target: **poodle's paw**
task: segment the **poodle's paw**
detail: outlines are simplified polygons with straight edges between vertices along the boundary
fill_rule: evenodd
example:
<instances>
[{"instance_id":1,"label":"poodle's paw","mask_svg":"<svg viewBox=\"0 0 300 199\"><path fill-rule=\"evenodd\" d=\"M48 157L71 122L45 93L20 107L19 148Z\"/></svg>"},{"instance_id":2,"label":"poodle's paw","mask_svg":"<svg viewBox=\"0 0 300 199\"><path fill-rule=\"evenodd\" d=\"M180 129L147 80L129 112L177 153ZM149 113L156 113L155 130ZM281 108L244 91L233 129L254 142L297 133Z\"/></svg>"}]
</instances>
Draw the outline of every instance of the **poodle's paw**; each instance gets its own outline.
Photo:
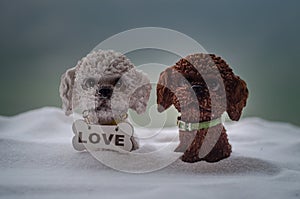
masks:
<instances>
[{"instance_id":1,"label":"poodle's paw","mask_svg":"<svg viewBox=\"0 0 300 199\"><path fill-rule=\"evenodd\" d=\"M135 139L137 138L131 137L130 139L132 143L132 147L131 151L139 149L139 144L137 140Z\"/></svg>"}]
</instances>

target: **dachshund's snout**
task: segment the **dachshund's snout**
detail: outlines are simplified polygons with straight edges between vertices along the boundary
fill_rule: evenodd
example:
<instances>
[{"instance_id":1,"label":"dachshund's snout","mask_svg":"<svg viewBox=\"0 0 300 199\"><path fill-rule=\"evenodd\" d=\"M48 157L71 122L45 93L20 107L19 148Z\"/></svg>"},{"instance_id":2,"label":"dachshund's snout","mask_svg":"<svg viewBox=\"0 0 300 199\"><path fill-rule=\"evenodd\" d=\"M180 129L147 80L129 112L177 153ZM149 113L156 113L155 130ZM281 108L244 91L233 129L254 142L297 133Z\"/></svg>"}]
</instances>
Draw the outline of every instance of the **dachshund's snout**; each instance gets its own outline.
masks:
<instances>
[{"instance_id":1,"label":"dachshund's snout","mask_svg":"<svg viewBox=\"0 0 300 199\"><path fill-rule=\"evenodd\" d=\"M108 87L103 87L99 89L97 93L99 96L99 97L104 98L110 98L112 96L112 92L113 92L112 88Z\"/></svg>"}]
</instances>

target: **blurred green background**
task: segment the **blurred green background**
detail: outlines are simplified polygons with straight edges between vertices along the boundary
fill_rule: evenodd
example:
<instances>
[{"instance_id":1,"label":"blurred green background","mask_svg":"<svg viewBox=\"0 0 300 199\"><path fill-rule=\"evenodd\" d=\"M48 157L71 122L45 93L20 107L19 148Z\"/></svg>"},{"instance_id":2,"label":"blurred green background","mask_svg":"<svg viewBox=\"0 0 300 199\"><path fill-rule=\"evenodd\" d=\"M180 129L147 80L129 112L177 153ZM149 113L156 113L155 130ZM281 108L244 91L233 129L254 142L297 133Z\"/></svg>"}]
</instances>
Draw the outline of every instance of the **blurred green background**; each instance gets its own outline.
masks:
<instances>
[{"instance_id":1,"label":"blurred green background","mask_svg":"<svg viewBox=\"0 0 300 199\"><path fill-rule=\"evenodd\" d=\"M299 108L300 91L299 87L300 83L299 73L300 31L300 1L295 0L285 1L274 0L266 1L239 1L235 0L221 1L181 1L175 0L169 1L157 0L145 1L135 0L121 1L109 0L105 1L59 0L38 1L34 0L21 1L11 0L0 0L0 63L1 71L0 76L1 82L0 115L14 115L28 110L46 106L60 106L58 88L61 74L68 68L74 66L80 58L84 56L100 42L109 37L122 31L134 28L150 26L170 28L181 32L193 38L201 44L208 52L220 55L231 65L236 74L240 75L248 84L250 91L250 96L244 116L256 116L270 120L283 121L300 125ZM151 56L158 63L163 56L158 56L157 52L147 52L149 56L135 54L130 57L135 65L146 63ZM162 60L164 64L172 64L173 59Z\"/></svg>"}]
</instances>

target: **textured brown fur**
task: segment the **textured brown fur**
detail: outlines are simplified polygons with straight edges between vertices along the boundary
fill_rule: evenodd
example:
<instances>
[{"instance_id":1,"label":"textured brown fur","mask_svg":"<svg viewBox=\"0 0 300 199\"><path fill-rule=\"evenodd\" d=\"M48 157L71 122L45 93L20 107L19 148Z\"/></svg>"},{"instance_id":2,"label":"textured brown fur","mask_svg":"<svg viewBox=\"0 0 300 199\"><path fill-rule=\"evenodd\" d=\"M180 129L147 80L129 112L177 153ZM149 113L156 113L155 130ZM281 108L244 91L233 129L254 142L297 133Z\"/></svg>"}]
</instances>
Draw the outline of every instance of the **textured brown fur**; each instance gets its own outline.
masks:
<instances>
[{"instance_id":1,"label":"textured brown fur","mask_svg":"<svg viewBox=\"0 0 300 199\"><path fill-rule=\"evenodd\" d=\"M239 120L248 97L248 91L246 83L232 72L232 70L223 59L212 54L201 54L188 55L187 57L179 60L175 65L168 68L161 73L157 87L157 95L158 111L161 112L173 105L181 114L179 119L186 122L193 123L207 121L218 118L226 111L231 119L236 121ZM175 151L184 152L182 160L186 162L195 162L203 160L209 162L215 162L230 156L231 152L231 146L228 141L226 131L222 124L210 128L194 131L179 131L180 144ZM214 145L203 144L206 138L213 134L217 135L210 138L209 143ZM199 157L200 150L208 150L204 157Z\"/></svg>"}]
</instances>

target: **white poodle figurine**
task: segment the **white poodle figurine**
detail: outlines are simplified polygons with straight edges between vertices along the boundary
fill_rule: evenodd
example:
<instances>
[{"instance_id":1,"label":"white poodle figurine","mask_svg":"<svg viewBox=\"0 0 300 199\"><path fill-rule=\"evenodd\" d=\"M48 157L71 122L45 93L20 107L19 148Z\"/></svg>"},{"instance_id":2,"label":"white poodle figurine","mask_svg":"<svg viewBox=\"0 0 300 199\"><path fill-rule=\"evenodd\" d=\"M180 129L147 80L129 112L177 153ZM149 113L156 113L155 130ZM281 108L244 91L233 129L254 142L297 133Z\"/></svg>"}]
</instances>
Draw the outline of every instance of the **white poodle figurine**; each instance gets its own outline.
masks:
<instances>
[{"instance_id":1,"label":"white poodle figurine","mask_svg":"<svg viewBox=\"0 0 300 199\"><path fill-rule=\"evenodd\" d=\"M61 77L60 92L60 96L62 100L62 106L67 116L73 113L73 112L82 113L86 121L91 124L106 125L115 125L126 120L129 107L134 110L139 114L145 112L151 89L150 81L146 75L140 71L136 70L134 66L127 57L120 53L110 50L99 50L92 52L80 60L75 67L67 70ZM133 150L138 148L138 145L132 136Z\"/></svg>"}]
</instances>

